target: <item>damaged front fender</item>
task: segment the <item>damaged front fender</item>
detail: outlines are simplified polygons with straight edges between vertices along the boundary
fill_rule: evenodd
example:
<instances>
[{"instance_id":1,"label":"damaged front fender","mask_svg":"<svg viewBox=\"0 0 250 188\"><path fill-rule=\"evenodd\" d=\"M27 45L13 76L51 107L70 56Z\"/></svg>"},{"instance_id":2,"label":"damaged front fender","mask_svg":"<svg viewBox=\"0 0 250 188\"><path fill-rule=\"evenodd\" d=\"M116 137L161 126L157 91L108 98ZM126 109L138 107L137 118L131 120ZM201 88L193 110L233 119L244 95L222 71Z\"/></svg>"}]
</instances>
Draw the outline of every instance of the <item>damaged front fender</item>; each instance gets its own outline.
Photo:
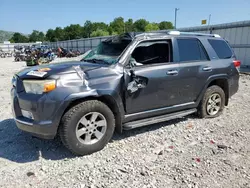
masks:
<instances>
[{"instance_id":1,"label":"damaged front fender","mask_svg":"<svg viewBox=\"0 0 250 188\"><path fill-rule=\"evenodd\" d=\"M98 90L90 89L90 90L82 92L72 94L68 96L65 100L65 102L69 105L65 106L65 110L73 103L80 100L91 99L89 98L99 100L105 103L111 109L114 114L116 123L116 131L120 133L122 132L122 123L124 119L125 115L124 107L122 99L118 92L114 90Z\"/></svg>"}]
</instances>

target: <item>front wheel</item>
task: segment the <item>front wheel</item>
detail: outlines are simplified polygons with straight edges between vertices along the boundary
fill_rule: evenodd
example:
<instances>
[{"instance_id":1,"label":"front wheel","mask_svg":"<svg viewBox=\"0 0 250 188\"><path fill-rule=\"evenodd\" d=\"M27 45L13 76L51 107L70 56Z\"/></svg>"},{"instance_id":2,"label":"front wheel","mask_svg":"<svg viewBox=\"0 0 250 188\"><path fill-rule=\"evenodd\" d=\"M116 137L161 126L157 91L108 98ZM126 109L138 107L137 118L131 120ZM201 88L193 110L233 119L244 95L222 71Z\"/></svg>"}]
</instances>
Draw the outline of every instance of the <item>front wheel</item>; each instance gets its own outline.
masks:
<instances>
[{"instance_id":1,"label":"front wheel","mask_svg":"<svg viewBox=\"0 0 250 188\"><path fill-rule=\"evenodd\" d=\"M225 94L222 88L216 85L214 85L208 88L207 89L201 102L198 108L198 113L199 117L204 118L212 118L217 117L222 114L223 110L225 106Z\"/></svg>"},{"instance_id":2,"label":"front wheel","mask_svg":"<svg viewBox=\"0 0 250 188\"><path fill-rule=\"evenodd\" d=\"M109 141L112 137L114 131L115 125L115 119L113 114L109 107L103 103L99 101L95 100L86 101L79 104L73 107L65 113L62 119L59 129L60 136L63 144L73 153L77 155L87 155L98 151L104 148Z\"/></svg>"}]
</instances>

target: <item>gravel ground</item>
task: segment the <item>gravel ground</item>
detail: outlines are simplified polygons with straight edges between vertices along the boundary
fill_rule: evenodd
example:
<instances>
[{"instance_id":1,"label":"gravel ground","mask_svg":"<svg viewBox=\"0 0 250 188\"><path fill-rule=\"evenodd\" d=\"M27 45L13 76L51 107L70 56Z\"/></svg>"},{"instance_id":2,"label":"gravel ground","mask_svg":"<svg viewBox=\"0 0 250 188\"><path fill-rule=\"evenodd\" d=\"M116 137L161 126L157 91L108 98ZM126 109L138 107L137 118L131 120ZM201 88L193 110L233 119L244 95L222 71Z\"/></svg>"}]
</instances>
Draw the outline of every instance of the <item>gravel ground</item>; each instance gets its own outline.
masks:
<instances>
[{"instance_id":1,"label":"gravel ground","mask_svg":"<svg viewBox=\"0 0 250 188\"><path fill-rule=\"evenodd\" d=\"M17 129L11 114L10 99L11 77L17 71L25 67L25 62L13 62L12 58L0 59L0 138L0 187L73 187L86 188L109 187L113 188L124 187L148 188L191 187L209 187L213 188L220 187L235 188L240 187L245 188L250 187L250 104L250 76L242 75L240 81L240 90L230 101L229 105L220 117L213 119L199 119L195 116L191 116L181 119L124 132L122 135L115 134L111 142L101 151L88 156L80 157L75 157L61 145L59 140L46 141L35 138Z\"/></svg>"}]
</instances>

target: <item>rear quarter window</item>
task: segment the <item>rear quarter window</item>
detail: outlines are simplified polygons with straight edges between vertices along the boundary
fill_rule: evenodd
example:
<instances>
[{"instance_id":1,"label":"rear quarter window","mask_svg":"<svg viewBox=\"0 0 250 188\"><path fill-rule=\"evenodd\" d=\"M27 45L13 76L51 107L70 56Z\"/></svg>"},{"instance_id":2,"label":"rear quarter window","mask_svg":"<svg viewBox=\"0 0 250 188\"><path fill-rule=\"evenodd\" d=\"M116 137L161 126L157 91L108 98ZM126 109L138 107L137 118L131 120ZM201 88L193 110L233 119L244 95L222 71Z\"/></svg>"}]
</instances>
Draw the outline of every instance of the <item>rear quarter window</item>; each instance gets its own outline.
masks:
<instances>
[{"instance_id":1,"label":"rear quarter window","mask_svg":"<svg viewBox=\"0 0 250 188\"><path fill-rule=\"evenodd\" d=\"M231 49L227 43L223 40L220 40L208 39L208 41L212 47L215 51L217 55L220 59L228 59L232 57L233 55L233 53Z\"/></svg>"}]
</instances>

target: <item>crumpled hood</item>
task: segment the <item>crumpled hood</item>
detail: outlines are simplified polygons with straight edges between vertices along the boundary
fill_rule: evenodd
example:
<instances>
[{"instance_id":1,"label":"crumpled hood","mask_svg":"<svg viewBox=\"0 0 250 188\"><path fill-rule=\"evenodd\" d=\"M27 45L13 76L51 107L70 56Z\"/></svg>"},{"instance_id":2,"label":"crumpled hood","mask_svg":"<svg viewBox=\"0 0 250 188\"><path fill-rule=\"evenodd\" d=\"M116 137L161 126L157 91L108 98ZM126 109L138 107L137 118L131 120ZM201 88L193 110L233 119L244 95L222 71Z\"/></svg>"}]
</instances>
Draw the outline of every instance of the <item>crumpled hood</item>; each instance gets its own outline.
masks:
<instances>
[{"instance_id":1,"label":"crumpled hood","mask_svg":"<svg viewBox=\"0 0 250 188\"><path fill-rule=\"evenodd\" d=\"M60 74L64 74L72 72L76 72L76 67L78 68L80 67L84 72L102 67L107 65L99 64L97 64L79 61L71 61L73 62L69 62L50 64L46 64L38 66L30 67L24 69L17 73L17 76L21 78L22 79L43 79L47 78L52 75Z\"/></svg>"}]
</instances>

